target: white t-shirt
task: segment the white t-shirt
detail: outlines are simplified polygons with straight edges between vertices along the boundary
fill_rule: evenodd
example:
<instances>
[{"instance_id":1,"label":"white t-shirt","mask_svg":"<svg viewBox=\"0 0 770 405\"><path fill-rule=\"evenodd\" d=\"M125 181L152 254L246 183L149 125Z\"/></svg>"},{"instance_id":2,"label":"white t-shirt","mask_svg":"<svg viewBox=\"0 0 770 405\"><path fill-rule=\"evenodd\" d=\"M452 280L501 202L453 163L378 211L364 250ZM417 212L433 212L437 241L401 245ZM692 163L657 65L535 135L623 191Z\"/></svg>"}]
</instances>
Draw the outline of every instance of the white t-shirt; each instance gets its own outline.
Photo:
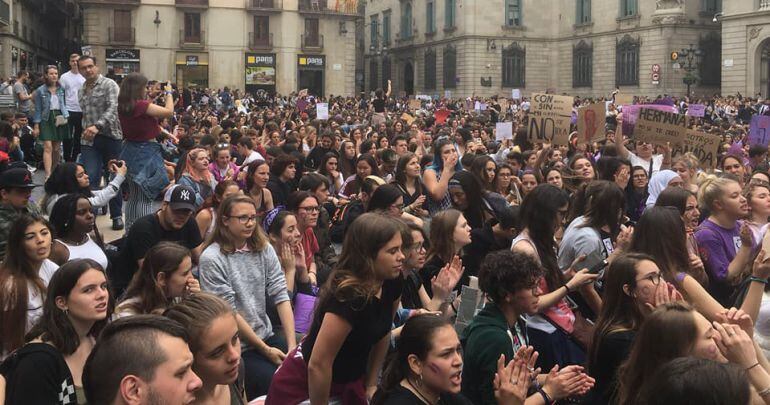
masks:
<instances>
[{"instance_id":1,"label":"white t-shirt","mask_svg":"<svg viewBox=\"0 0 770 405\"><path fill-rule=\"evenodd\" d=\"M249 156L245 158L243 163L242 166L246 166L254 161L259 160L265 160L263 156L259 153L256 151L252 151Z\"/></svg>"},{"instance_id":2,"label":"white t-shirt","mask_svg":"<svg viewBox=\"0 0 770 405\"><path fill-rule=\"evenodd\" d=\"M78 92L85 82L85 78L80 74L69 71L63 74L62 74L59 80L65 91L66 107L68 112L81 112L81 110L78 99Z\"/></svg>"},{"instance_id":3,"label":"white t-shirt","mask_svg":"<svg viewBox=\"0 0 770 405\"><path fill-rule=\"evenodd\" d=\"M634 166L640 166L644 168L648 173L648 179L653 174L661 169L663 161L663 154L653 155L652 158L652 173L649 173L650 169L650 161L641 158L634 153L629 151L629 155L628 157L633 167Z\"/></svg>"},{"instance_id":4,"label":"white t-shirt","mask_svg":"<svg viewBox=\"0 0 770 405\"><path fill-rule=\"evenodd\" d=\"M30 330L43 314L43 297L35 286L30 283L28 286L28 305L26 331ZM40 278L43 280L43 284L47 287L54 273L58 270L59 266L48 259L46 259L41 266L39 273Z\"/></svg>"}]
</instances>

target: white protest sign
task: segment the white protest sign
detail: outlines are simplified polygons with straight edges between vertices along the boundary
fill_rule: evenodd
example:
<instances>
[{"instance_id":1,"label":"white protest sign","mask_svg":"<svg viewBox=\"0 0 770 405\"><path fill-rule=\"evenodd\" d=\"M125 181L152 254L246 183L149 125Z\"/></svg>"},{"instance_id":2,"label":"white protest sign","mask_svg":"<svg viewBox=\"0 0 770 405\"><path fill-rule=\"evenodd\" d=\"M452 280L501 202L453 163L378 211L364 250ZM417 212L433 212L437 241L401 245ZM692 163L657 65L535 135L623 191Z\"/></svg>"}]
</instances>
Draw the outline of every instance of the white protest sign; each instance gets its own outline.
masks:
<instances>
[{"instance_id":1,"label":"white protest sign","mask_svg":"<svg viewBox=\"0 0 770 405\"><path fill-rule=\"evenodd\" d=\"M328 120L329 116L328 105L328 103L317 103L316 106L316 118L320 120Z\"/></svg>"},{"instance_id":2,"label":"white protest sign","mask_svg":"<svg viewBox=\"0 0 770 405\"><path fill-rule=\"evenodd\" d=\"M506 139L513 139L513 129L512 122L497 122L495 130L495 139L499 141Z\"/></svg>"},{"instance_id":3,"label":"white protest sign","mask_svg":"<svg viewBox=\"0 0 770 405\"><path fill-rule=\"evenodd\" d=\"M521 93L520 89L513 89L512 92L512 99L519 100L521 99Z\"/></svg>"}]
</instances>

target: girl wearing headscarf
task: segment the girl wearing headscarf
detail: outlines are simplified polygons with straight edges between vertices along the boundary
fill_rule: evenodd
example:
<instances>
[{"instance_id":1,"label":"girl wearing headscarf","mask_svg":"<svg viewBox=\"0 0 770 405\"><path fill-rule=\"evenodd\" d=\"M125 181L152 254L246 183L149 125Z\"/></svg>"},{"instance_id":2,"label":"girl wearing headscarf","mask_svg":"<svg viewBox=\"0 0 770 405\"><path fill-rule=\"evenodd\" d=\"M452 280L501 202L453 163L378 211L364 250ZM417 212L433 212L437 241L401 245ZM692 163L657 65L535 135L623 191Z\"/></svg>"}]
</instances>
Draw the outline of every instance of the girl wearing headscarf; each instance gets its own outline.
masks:
<instances>
[{"instance_id":1,"label":"girl wearing headscarf","mask_svg":"<svg viewBox=\"0 0 770 405\"><path fill-rule=\"evenodd\" d=\"M661 192L666 188L670 186L682 187L684 183L677 173L671 170L666 169L655 172L649 180L648 190L649 194L646 203L647 208L654 206Z\"/></svg>"}]
</instances>

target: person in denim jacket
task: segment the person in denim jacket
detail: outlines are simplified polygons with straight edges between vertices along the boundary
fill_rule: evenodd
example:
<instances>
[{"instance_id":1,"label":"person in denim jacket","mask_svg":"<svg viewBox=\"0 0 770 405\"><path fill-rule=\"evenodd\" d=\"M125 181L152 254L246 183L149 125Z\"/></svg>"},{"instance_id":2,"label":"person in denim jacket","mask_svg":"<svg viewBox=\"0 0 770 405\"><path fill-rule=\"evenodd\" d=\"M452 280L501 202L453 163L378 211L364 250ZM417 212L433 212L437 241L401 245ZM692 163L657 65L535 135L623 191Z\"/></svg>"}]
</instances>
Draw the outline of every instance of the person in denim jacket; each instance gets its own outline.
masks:
<instances>
[{"instance_id":1,"label":"person in denim jacket","mask_svg":"<svg viewBox=\"0 0 770 405\"><path fill-rule=\"evenodd\" d=\"M70 137L68 122L69 115L65 103L65 90L59 83L58 67L50 65L45 70L45 83L36 89L33 95L35 110L33 120L34 126L33 135L43 141L44 148L43 159L46 177L49 177L53 169L59 162L61 154L61 142Z\"/></svg>"}]
</instances>

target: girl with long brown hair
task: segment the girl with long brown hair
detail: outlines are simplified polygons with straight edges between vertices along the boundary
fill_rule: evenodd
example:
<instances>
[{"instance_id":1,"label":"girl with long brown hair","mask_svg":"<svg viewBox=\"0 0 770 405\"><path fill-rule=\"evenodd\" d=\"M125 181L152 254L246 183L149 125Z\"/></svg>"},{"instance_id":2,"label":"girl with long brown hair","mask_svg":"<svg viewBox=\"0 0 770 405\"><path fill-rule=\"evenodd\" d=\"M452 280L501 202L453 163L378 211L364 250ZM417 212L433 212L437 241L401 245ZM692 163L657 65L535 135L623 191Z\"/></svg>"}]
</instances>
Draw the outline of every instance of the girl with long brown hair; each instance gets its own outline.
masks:
<instances>
[{"instance_id":1,"label":"girl with long brown hair","mask_svg":"<svg viewBox=\"0 0 770 405\"><path fill-rule=\"evenodd\" d=\"M285 278L278 256L258 224L257 208L253 199L244 195L231 195L221 203L217 216L216 226L199 261L200 277L202 290L213 293L228 302L237 312L238 329L243 340L243 359L246 369L246 390L249 401L266 393L274 373L286 356L287 349L292 349L296 344L293 315ZM283 336L276 334L266 312L268 302L276 308L283 330Z\"/></svg>"},{"instance_id":2,"label":"girl with long brown hair","mask_svg":"<svg viewBox=\"0 0 770 405\"><path fill-rule=\"evenodd\" d=\"M399 305L403 281L401 275L404 259L401 234L404 226L399 220L368 212L355 220L347 232L337 267L321 290L310 331L298 349L291 353L273 378L266 405L298 403L309 399L312 404L328 404L331 397L344 396L347 404L366 405L376 389L379 373L389 346L392 320Z\"/></svg>"}]
</instances>

